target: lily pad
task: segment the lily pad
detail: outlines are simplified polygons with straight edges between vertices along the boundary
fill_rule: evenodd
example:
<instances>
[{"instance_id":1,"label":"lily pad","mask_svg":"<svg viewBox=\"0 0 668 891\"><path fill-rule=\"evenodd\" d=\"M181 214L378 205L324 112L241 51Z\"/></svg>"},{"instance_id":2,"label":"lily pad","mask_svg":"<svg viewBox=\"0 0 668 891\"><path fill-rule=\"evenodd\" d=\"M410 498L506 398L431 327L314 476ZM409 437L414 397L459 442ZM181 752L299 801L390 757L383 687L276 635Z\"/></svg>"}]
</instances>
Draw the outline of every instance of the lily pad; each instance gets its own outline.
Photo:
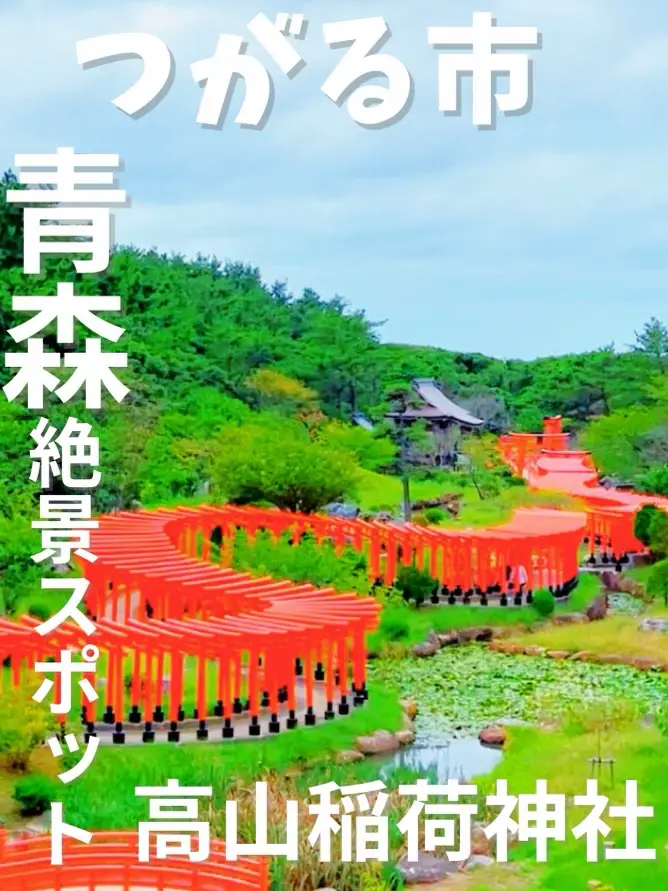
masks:
<instances>
[{"instance_id":1,"label":"lily pad","mask_svg":"<svg viewBox=\"0 0 668 891\"><path fill-rule=\"evenodd\" d=\"M475 735L483 727L491 723L534 722L540 718L547 699L557 700L564 705L574 705L606 699L621 699L635 703L644 712L654 712L668 696L668 674L641 672L624 665L600 665L569 660L562 661L493 652L481 646L473 645L468 647L443 649L430 660L375 661L370 668L372 680L397 689L401 695L412 698L418 705L416 728L419 736L437 733L459 737Z\"/></svg>"}]
</instances>

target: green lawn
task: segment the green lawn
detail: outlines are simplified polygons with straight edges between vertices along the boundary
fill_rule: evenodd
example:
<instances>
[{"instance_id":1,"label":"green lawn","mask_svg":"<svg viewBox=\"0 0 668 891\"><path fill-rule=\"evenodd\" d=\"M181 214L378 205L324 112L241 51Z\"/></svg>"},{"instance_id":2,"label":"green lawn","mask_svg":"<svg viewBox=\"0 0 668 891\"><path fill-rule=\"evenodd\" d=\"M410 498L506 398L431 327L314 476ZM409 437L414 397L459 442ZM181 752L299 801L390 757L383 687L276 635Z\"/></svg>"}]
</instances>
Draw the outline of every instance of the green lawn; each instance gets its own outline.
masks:
<instances>
[{"instance_id":1,"label":"green lawn","mask_svg":"<svg viewBox=\"0 0 668 891\"><path fill-rule=\"evenodd\" d=\"M403 496L402 481L400 477L363 470L361 473L355 501L363 511L389 510L397 511L401 508ZM461 477L447 472L443 472L430 479L410 479L410 495L412 501L432 499L446 493L465 492L460 483Z\"/></svg>"},{"instance_id":2,"label":"green lawn","mask_svg":"<svg viewBox=\"0 0 668 891\"><path fill-rule=\"evenodd\" d=\"M527 891L586 891L589 882L598 881L617 891L644 891L648 888L662 889L668 886L668 861L665 848L668 838L668 786L663 779L662 767L666 762L666 741L655 728L635 727L604 735L602 741L603 756L615 758L614 783L610 785L608 772L600 780L600 792L616 805L624 804L625 780L637 780L640 804L654 806L654 818L639 820L639 846L657 849L657 861L604 861L587 864L584 839L550 843L547 863L534 865ZM510 794L534 792L536 779L547 779L549 791L570 796L584 794L590 771L588 759L597 753L597 737L591 733L579 734L565 730L549 733L536 729L513 728L503 761L493 774L478 783L480 788L488 789L497 778L507 779ZM523 843L512 850L512 859L529 864L535 862L535 849L532 843ZM613 830L610 837L618 848L624 847L624 821L605 818ZM583 819L588 809L569 806L568 821L570 828ZM469 884L470 891L489 891L489 881L483 872ZM500 870L495 870L495 888L517 887L502 883Z\"/></svg>"},{"instance_id":3,"label":"green lawn","mask_svg":"<svg viewBox=\"0 0 668 891\"><path fill-rule=\"evenodd\" d=\"M410 482L410 494L412 502L433 499L445 494L457 493L461 495L461 512L458 518L448 518L443 524L450 526L477 526L496 525L507 521L517 508L535 506L577 510L582 509L575 500L561 493L551 492L533 492L526 487L517 485L505 487L497 496L483 500L472 483L464 482L462 475L449 472L441 472L428 479L413 478ZM398 513L402 507L403 492L401 479L396 476L363 471L355 500L363 511L390 510Z\"/></svg>"},{"instance_id":4,"label":"green lawn","mask_svg":"<svg viewBox=\"0 0 668 891\"><path fill-rule=\"evenodd\" d=\"M99 749L93 764L76 782L61 788L68 820L88 829L127 829L143 818L145 802L135 797L134 788L138 785L164 785L169 778L178 778L182 784L198 785L209 784L214 787L216 804L221 805L232 780L251 781L268 774L283 774L297 766L324 764L330 768L334 753L354 747L355 738L382 729L393 731L401 729L403 718L396 694L371 684L369 701L364 707L353 710L350 715L310 728L300 728L275 737L256 741L244 740L216 743L122 747L105 746ZM0 773L0 797L5 784L5 811L11 776ZM44 769L41 749L36 755L35 768Z\"/></svg>"}]
</instances>

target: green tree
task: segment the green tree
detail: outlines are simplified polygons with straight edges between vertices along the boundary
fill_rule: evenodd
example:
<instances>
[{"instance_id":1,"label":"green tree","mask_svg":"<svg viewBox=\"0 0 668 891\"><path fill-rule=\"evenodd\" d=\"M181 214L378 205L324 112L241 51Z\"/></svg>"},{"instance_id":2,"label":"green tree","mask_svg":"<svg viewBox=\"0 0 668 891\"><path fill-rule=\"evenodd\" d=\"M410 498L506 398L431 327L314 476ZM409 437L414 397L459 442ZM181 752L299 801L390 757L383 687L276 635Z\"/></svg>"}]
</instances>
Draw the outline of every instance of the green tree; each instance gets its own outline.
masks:
<instances>
[{"instance_id":1,"label":"green tree","mask_svg":"<svg viewBox=\"0 0 668 891\"><path fill-rule=\"evenodd\" d=\"M659 597L663 599L664 605L668 606L668 560L664 559L653 566L650 571L647 582L647 592L653 597Z\"/></svg>"},{"instance_id":2,"label":"green tree","mask_svg":"<svg viewBox=\"0 0 668 891\"><path fill-rule=\"evenodd\" d=\"M509 472L502 459L499 452L497 438L490 434L472 434L465 438L460 449L468 460L468 464L471 481L475 487L481 500L489 498L499 494L504 482L509 476Z\"/></svg>"},{"instance_id":3,"label":"green tree","mask_svg":"<svg viewBox=\"0 0 668 891\"><path fill-rule=\"evenodd\" d=\"M649 547L654 554L662 558L668 556L668 513L660 509L653 515L649 525L649 529L648 533L649 539Z\"/></svg>"},{"instance_id":4,"label":"green tree","mask_svg":"<svg viewBox=\"0 0 668 891\"><path fill-rule=\"evenodd\" d=\"M642 331L635 333L636 339L635 349L649 358L662 372L666 371L668 356L668 329L665 324L653 317L643 327Z\"/></svg>"},{"instance_id":5,"label":"green tree","mask_svg":"<svg viewBox=\"0 0 668 891\"><path fill-rule=\"evenodd\" d=\"M543 414L536 406L527 406L519 411L514 428L515 432L538 433L542 430L543 422Z\"/></svg>"},{"instance_id":6,"label":"green tree","mask_svg":"<svg viewBox=\"0 0 668 891\"><path fill-rule=\"evenodd\" d=\"M655 516L660 512L660 508L651 504L643 506L635 515L634 522L634 536L648 548L651 540L650 530Z\"/></svg>"},{"instance_id":7,"label":"green tree","mask_svg":"<svg viewBox=\"0 0 668 891\"><path fill-rule=\"evenodd\" d=\"M212 494L217 497L237 503L268 502L287 510L311 513L332 502L351 494L358 479L358 467L350 455L310 440L305 428L295 422L252 423L224 431L216 442Z\"/></svg>"},{"instance_id":8,"label":"green tree","mask_svg":"<svg viewBox=\"0 0 668 891\"><path fill-rule=\"evenodd\" d=\"M248 387L255 396L257 403L257 407L261 410L276 410L288 416L297 417L314 418L318 412L318 394L313 390L307 387L301 382L277 371L272 368L266 367L257 370L249 378L247 382Z\"/></svg>"},{"instance_id":9,"label":"green tree","mask_svg":"<svg viewBox=\"0 0 668 891\"><path fill-rule=\"evenodd\" d=\"M662 464L651 467L637 479L637 486L641 491L652 494L668 496L668 465Z\"/></svg>"},{"instance_id":10,"label":"green tree","mask_svg":"<svg viewBox=\"0 0 668 891\"><path fill-rule=\"evenodd\" d=\"M388 436L378 435L371 431L337 421L332 421L325 424L318 430L317 437L319 441L334 449L351 454L362 468L372 471L387 467L393 463L396 457L397 447Z\"/></svg>"}]
</instances>

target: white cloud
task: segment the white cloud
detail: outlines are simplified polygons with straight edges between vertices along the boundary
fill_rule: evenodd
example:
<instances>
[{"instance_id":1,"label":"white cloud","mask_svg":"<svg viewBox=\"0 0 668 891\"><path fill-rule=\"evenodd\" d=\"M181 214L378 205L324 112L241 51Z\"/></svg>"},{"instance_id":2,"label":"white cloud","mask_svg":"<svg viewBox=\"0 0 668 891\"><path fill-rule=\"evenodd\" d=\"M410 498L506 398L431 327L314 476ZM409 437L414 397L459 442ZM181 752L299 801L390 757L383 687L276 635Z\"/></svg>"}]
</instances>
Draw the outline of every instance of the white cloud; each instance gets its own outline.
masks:
<instances>
[{"instance_id":1,"label":"white cloud","mask_svg":"<svg viewBox=\"0 0 668 891\"><path fill-rule=\"evenodd\" d=\"M471 0L419 0L401 5L391 0L323 0L305 5L312 26L303 48L309 66L290 83L273 67L277 97L275 112L263 133L241 131L230 121L221 132L201 130L194 121L200 92L190 77L189 64L212 53L218 32L244 33L246 21L261 10L271 17L281 6L276 2L233 4L210 0L118 0L113 5L99 0L22 0L0 10L0 69L9 88L3 96L3 148L6 167L14 151L50 151L58 144L72 144L84 150L120 151L127 163L124 181L135 205L118 219L120 239L188 253L211 252L259 264L270 278L288 276L296 288L309 284L327 294L338 290L379 316L391 316L394 336L475 347L474 338L512 354L517 331L526 329L526 302L535 294L559 307L554 324L535 328L535 349L576 336L569 320L583 302L598 320L595 332L577 332L577 339L624 340L614 326L629 323L618 307L632 299L638 313L662 315L667 283L657 250L665 244L668 185L664 172L668 143L661 90L654 88L668 57L668 11L664 0L649 0L641 12L628 0L498 0L491 8L501 25L535 25L543 32L543 50L535 57L536 98L529 116L501 119L496 133L480 133L471 126L467 103L461 119L444 118L437 112L436 52L426 44L426 27L435 24L465 24L479 5ZM320 92L320 84L342 55L322 44L321 22L383 13L394 31L386 50L405 60L417 84L414 108L402 123L381 133L361 130ZM149 30L167 41L178 63L175 87L159 109L139 121L130 121L110 104L138 74L138 63L117 63L84 72L75 64L76 39L123 30ZM440 327L428 321L443 309L443 293L461 300ZM476 318L476 332L469 332L471 313ZM505 294L503 313L494 304Z\"/></svg>"}]
</instances>

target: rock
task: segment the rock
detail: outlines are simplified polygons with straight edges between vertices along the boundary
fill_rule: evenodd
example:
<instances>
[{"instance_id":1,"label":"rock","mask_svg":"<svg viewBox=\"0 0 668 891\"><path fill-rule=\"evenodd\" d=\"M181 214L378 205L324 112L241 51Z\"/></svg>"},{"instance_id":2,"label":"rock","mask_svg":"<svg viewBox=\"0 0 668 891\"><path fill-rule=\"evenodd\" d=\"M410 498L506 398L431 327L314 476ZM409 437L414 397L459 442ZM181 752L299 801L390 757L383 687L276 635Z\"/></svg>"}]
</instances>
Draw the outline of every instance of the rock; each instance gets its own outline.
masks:
<instances>
[{"instance_id":1,"label":"rock","mask_svg":"<svg viewBox=\"0 0 668 891\"><path fill-rule=\"evenodd\" d=\"M506 641L495 639L491 641L489 646L489 650L499 652L506 652Z\"/></svg>"},{"instance_id":2,"label":"rock","mask_svg":"<svg viewBox=\"0 0 668 891\"><path fill-rule=\"evenodd\" d=\"M448 646L457 645L461 642L459 633L456 631L450 631L445 633L438 635L438 639L441 647Z\"/></svg>"},{"instance_id":3,"label":"rock","mask_svg":"<svg viewBox=\"0 0 668 891\"><path fill-rule=\"evenodd\" d=\"M562 661L570 658L571 654L569 651L561 650L548 650L546 653L547 657L556 660Z\"/></svg>"},{"instance_id":4,"label":"rock","mask_svg":"<svg viewBox=\"0 0 668 891\"><path fill-rule=\"evenodd\" d=\"M400 746L405 746L409 745L413 743L415 739L415 732L411 729L402 729L404 730L397 731L394 735Z\"/></svg>"},{"instance_id":5,"label":"rock","mask_svg":"<svg viewBox=\"0 0 668 891\"><path fill-rule=\"evenodd\" d=\"M471 832L471 854L486 856L490 855L493 849L493 842L485 833L485 825L481 822L475 822L472 827Z\"/></svg>"},{"instance_id":6,"label":"rock","mask_svg":"<svg viewBox=\"0 0 668 891\"><path fill-rule=\"evenodd\" d=\"M364 760L364 755L361 751L349 750L344 750L336 754L336 762L339 764L349 764Z\"/></svg>"},{"instance_id":7,"label":"rock","mask_svg":"<svg viewBox=\"0 0 668 891\"><path fill-rule=\"evenodd\" d=\"M438 636L433 629L432 629L422 643L414 646L412 650L414 656L421 658L430 657L436 654L441 649L441 643Z\"/></svg>"},{"instance_id":8,"label":"rock","mask_svg":"<svg viewBox=\"0 0 668 891\"><path fill-rule=\"evenodd\" d=\"M371 755L391 753L399 749L400 745L394 734L384 730L380 730L371 736L361 736L357 738L356 743L357 750L364 755Z\"/></svg>"},{"instance_id":9,"label":"rock","mask_svg":"<svg viewBox=\"0 0 668 891\"><path fill-rule=\"evenodd\" d=\"M411 699L403 699L399 701L405 715L406 715L412 720L417 716L418 712L418 708L417 704Z\"/></svg>"},{"instance_id":10,"label":"rock","mask_svg":"<svg viewBox=\"0 0 668 891\"><path fill-rule=\"evenodd\" d=\"M412 655L417 658L426 658L433 657L440 649L440 644L435 646L432 642L425 642L413 646L412 651Z\"/></svg>"},{"instance_id":11,"label":"rock","mask_svg":"<svg viewBox=\"0 0 668 891\"><path fill-rule=\"evenodd\" d=\"M607 595L603 594L596 597L586 610L586 616L591 621L600 621L606 617L608 609L608 604Z\"/></svg>"},{"instance_id":12,"label":"rock","mask_svg":"<svg viewBox=\"0 0 668 891\"><path fill-rule=\"evenodd\" d=\"M647 618L640 622L638 629L642 631L659 632L664 633L668 632L668 619L652 618Z\"/></svg>"},{"instance_id":13,"label":"rock","mask_svg":"<svg viewBox=\"0 0 668 891\"><path fill-rule=\"evenodd\" d=\"M494 635L493 628L484 626L486 627L473 627L460 630L458 633L459 642L463 643L475 641L484 642L491 641Z\"/></svg>"},{"instance_id":14,"label":"rock","mask_svg":"<svg viewBox=\"0 0 668 891\"><path fill-rule=\"evenodd\" d=\"M480 742L489 746L503 746L507 739L507 732L505 728L497 725L491 725L480 730L479 737Z\"/></svg>"},{"instance_id":15,"label":"rock","mask_svg":"<svg viewBox=\"0 0 668 891\"><path fill-rule=\"evenodd\" d=\"M459 864L433 855L426 852L419 852L417 861L410 861L405 857L400 859L396 866L406 885L432 884L448 876L455 874L459 871Z\"/></svg>"},{"instance_id":16,"label":"rock","mask_svg":"<svg viewBox=\"0 0 668 891\"><path fill-rule=\"evenodd\" d=\"M465 865L466 869L479 868L485 868L494 865L496 861L492 856L480 854L474 854L467 860Z\"/></svg>"},{"instance_id":17,"label":"rock","mask_svg":"<svg viewBox=\"0 0 668 891\"><path fill-rule=\"evenodd\" d=\"M553 619L553 624L559 625L570 624L582 624L589 621L588 617L583 613L579 612L571 612L573 613L568 613L556 615Z\"/></svg>"},{"instance_id":18,"label":"rock","mask_svg":"<svg viewBox=\"0 0 668 891\"><path fill-rule=\"evenodd\" d=\"M409 730L414 732L415 728L414 722L405 712L402 717L402 730Z\"/></svg>"},{"instance_id":19,"label":"rock","mask_svg":"<svg viewBox=\"0 0 668 891\"><path fill-rule=\"evenodd\" d=\"M651 671L657 669L659 666L655 660L643 657L633 657L629 664L636 669L644 671Z\"/></svg>"},{"instance_id":20,"label":"rock","mask_svg":"<svg viewBox=\"0 0 668 891\"><path fill-rule=\"evenodd\" d=\"M489 645L489 649L500 652L510 654L518 654L523 652L523 648L518 644L503 640L492 640Z\"/></svg>"},{"instance_id":21,"label":"rock","mask_svg":"<svg viewBox=\"0 0 668 891\"><path fill-rule=\"evenodd\" d=\"M598 658L597 655L589 651L579 651L572 656L573 661L590 662L597 662Z\"/></svg>"},{"instance_id":22,"label":"rock","mask_svg":"<svg viewBox=\"0 0 668 891\"><path fill-rule=\"evenodd\" d=\"M610 570L605 570L600 575L601 584L606 591L614 592L618 592L622 590L621 585L622 578L621 574Z\"/></svg>"},{"instance_id":23,"label":"rock","mask_svg":"<svg viewBox=\"0 0 668 891\"><path fill-rule=\"evenodd\" d=\"M463 629L457 632L459 641L459 643L466 643L471 642L476 640L476 636L479 630L475 628L466 628L468 629Z\"/></svg>"},{"instance_id":24,"label":"rock","mask_svg":"<svg viewBox=\"0 0 668 891\"><path fill-rule=\"evenodd\" d=\"M645 592L644 584L631 577L625 576L620 580L619 591L623 593L627 593L635 597L642 598Z\"/></svg>"},{"instance_id":25,"label":"rock","mask_svg":"<svg viewBox=\"0 0 668 891\"><path fill-rule=\"evenodd\" d=\"M627 664L627 659L621 655L615 654L603 654L598 657L598 661L602 664Z\"/></svg>"},{"instance_id":26,"label":"rock","mask_svg":"<svg viewBox=\"0 0 668 891\"><path fill-rule=\"evenodd\" d=\"M546 654L546 648L541 646L536 645L532 645L524 648L523 653L528 656L540 656Z\"/></svg>"}]
</instances>

